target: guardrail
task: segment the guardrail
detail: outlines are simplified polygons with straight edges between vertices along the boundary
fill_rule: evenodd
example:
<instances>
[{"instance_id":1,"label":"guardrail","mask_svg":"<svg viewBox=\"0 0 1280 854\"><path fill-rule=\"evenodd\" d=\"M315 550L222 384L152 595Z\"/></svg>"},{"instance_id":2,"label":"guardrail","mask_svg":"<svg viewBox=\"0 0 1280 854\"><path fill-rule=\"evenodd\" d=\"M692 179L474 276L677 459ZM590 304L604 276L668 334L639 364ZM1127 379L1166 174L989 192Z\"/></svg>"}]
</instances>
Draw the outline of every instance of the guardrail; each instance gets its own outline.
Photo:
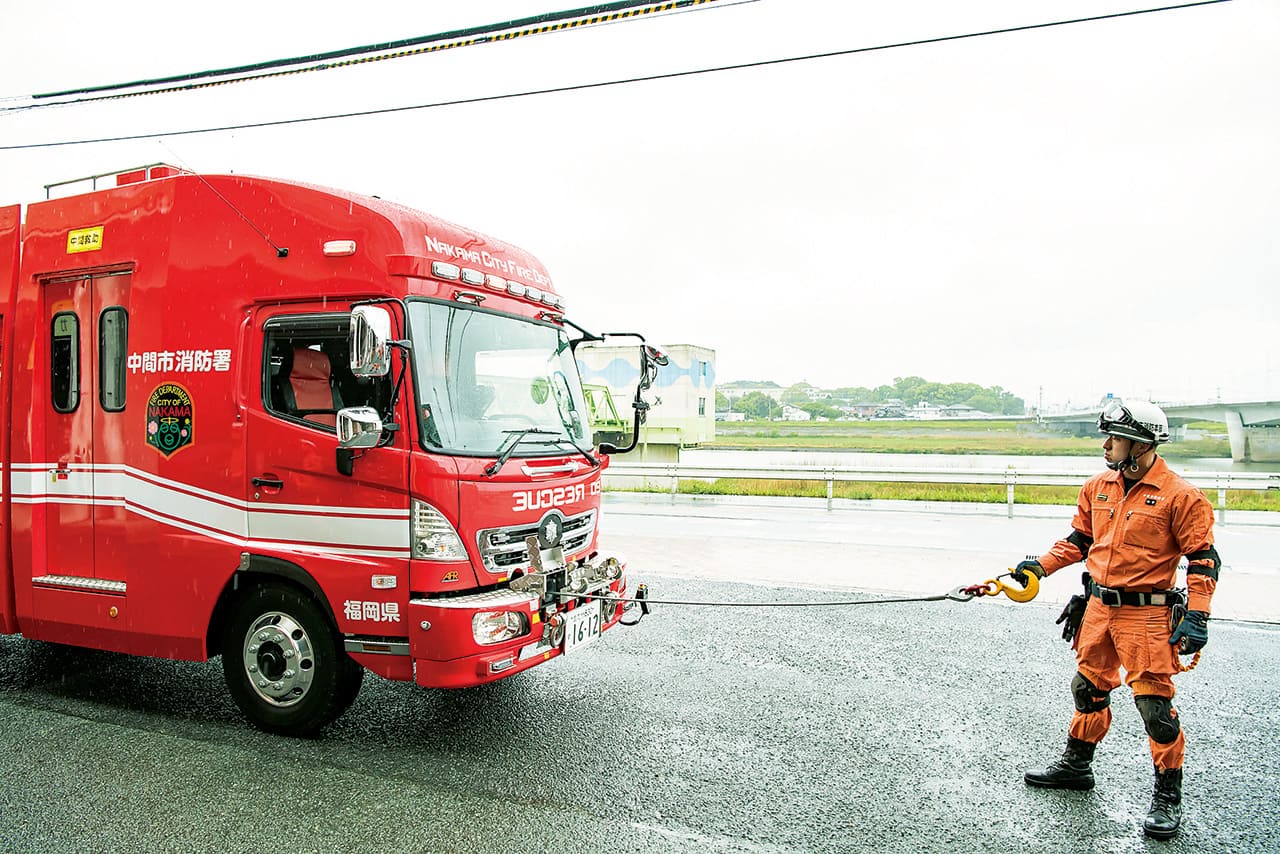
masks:
<instances>
[{"instance_id":1,"label":"guardrail","mask_svg":"<svg viewBox=\"0 0 1280 854\"><path fill-rule=\"evenodd\" d=\"M826 482L828 510L832 509L835 482L887 482L997 484L1006 485L1007 514L1012 518L1015 499L1015 487L1019 485L1062 485L1080 487L1093 473L1087 472L1014 467L981 469L971 468L859 467L763 467L713 466L673 463L631 463L612 460L605 476L610 479L624 477L641 477L647 482L657 479L670 482L668 488L673 496L677 493L680 480L713 480L724 478L811 481ZM1196 487L1206 490L1217 490L1217 512L1219 521L1226 522L1226 493L1228 489L1258 490L1280 489L1280 473L1215 471L1211 472L1178 472L1182 477Z\"/></svg>"}]
</instances>

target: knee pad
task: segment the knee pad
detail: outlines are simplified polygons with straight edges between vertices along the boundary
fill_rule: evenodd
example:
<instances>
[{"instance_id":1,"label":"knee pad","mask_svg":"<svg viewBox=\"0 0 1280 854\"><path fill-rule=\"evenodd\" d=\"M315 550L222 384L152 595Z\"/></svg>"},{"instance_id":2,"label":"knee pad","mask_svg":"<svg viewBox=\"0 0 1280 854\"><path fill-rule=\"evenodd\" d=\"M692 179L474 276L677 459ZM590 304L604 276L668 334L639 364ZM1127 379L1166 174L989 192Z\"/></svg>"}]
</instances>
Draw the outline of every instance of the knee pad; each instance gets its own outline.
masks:
<instances>
[{"instance_id":1,"label":"knee pad","mask_svg":"<svg viewBox=\"0 0 1280 854\"><path fill-rule=\"evenodd\" d=\"M1180 731L1180 723L1169 698L1145 695L1135 697L1135 703L1144 722L1146 730L1151 739L1160 744L1169 744L1176 740Z\"/></svg>"},{"instance_id":2,"label":"knee pad","mask_svg":"<svg viewBox=\"0 0 1280 854\"><path fill-rule=\"evenodd\" d=\"M1087 713L1100 711L1108 707L1110 703L1110 697L1109 692L1101 691L1082 674L1077 672L1071 683L1071 690L1076 709L1083 713Z\"/></svg>"}]
</instances>

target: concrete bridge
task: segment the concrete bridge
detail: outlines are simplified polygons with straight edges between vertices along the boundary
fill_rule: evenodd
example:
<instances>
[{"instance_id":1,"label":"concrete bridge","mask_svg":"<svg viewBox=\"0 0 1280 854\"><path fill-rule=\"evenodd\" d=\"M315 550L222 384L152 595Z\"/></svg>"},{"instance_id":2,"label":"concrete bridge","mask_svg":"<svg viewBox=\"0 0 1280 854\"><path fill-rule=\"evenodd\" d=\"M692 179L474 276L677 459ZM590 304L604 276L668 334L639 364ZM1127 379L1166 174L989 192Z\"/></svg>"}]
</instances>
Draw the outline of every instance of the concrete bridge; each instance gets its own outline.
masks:
<instances>
[{"instance_id":1,"label":"concrete bridge","mask_svg":"<svg viewBox=\"0 0 1280 854\"><path fill-rule=\"evenodd\" d=\"M1169 419L1172 439L1184 437L1186 424L1194 421L1211 421L1226 422L1233 462L1280 462L1280 401L1191 403L1156 402L1165 412ZM1089 410L1045 415L1042 419L1045 423L1060 426L1082 435L1096 432L1096 421L1100 406Z\"/></svg>"}]
</instances>

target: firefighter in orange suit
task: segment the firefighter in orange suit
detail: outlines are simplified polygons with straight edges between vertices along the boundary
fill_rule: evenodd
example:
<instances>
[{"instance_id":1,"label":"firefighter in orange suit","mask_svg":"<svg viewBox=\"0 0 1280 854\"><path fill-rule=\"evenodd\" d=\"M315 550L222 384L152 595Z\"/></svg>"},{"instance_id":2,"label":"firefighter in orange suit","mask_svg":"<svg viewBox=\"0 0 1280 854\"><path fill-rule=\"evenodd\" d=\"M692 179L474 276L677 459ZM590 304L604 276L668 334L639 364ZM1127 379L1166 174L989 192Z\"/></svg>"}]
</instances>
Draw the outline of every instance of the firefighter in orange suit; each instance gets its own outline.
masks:
<instances>
[{"instance_id":1,"label":"firefighter in orange suit","mask_svg":"<svg viewBox=\"0 0 1280 854\"><path fill-rule=\"evenodd\" d=\"M1045 768L1026 771L1024 779L1029 786L1090 790L1095 782L1091 764L1096 746L1111 725L1110 693L1120 685L1121 668L1145 725L1155 769L1154 794L1143 832L1158 840L1175 836L1181 820L1182 772L1185 739L1174 698L1173 676L1178 670L1178 654L1198 651L1207 643L1207 621L1221 563L1213 543L1213 509L1203 493L1173 473L1155 449L1169 438L1167 418L1161 409L1150 402L1110 400L1098 419L1108 471L1093 476L1081 488L1071 533L1038 559L1022 561L1013 574L1024 582L1028 571L1040 577L1085 560L1087 596L1074 597L1058 622L1067 622L1064 638L1074 637L1078 671L1070 685L1075 706L1064 755ZM1181 557L1188 558L1186 602L1174 584Z\"/></svg>"}]
</instances>

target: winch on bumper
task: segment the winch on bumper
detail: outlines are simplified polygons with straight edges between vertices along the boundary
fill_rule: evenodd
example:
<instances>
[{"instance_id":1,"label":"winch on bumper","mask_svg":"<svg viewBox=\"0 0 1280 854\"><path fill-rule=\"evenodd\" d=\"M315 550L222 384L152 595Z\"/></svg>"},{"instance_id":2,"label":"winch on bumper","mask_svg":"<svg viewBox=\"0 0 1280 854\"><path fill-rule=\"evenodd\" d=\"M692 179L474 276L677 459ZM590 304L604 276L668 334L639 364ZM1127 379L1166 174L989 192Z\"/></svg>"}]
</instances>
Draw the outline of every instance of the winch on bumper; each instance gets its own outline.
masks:
<instances>
[{"instance_id":1,"label":"winch on bumper","mask_svg":"<svg viewBox=\"0 0 1280 854\"><path fill-rule=\"evenodd\" d=\"M599 553L567 563L560 547L540 548L537 536L527 538L529 571L510 580L505 588L447 598L411 597L409 607L410 652L415 662L415 682L426 687L467 687L501 679L559 655L577 652L618 623L634 603L594 597L629 598L623 558ZM424 659L431 663L425 666L416 663Z\"/></svg>"}]
</instances>

